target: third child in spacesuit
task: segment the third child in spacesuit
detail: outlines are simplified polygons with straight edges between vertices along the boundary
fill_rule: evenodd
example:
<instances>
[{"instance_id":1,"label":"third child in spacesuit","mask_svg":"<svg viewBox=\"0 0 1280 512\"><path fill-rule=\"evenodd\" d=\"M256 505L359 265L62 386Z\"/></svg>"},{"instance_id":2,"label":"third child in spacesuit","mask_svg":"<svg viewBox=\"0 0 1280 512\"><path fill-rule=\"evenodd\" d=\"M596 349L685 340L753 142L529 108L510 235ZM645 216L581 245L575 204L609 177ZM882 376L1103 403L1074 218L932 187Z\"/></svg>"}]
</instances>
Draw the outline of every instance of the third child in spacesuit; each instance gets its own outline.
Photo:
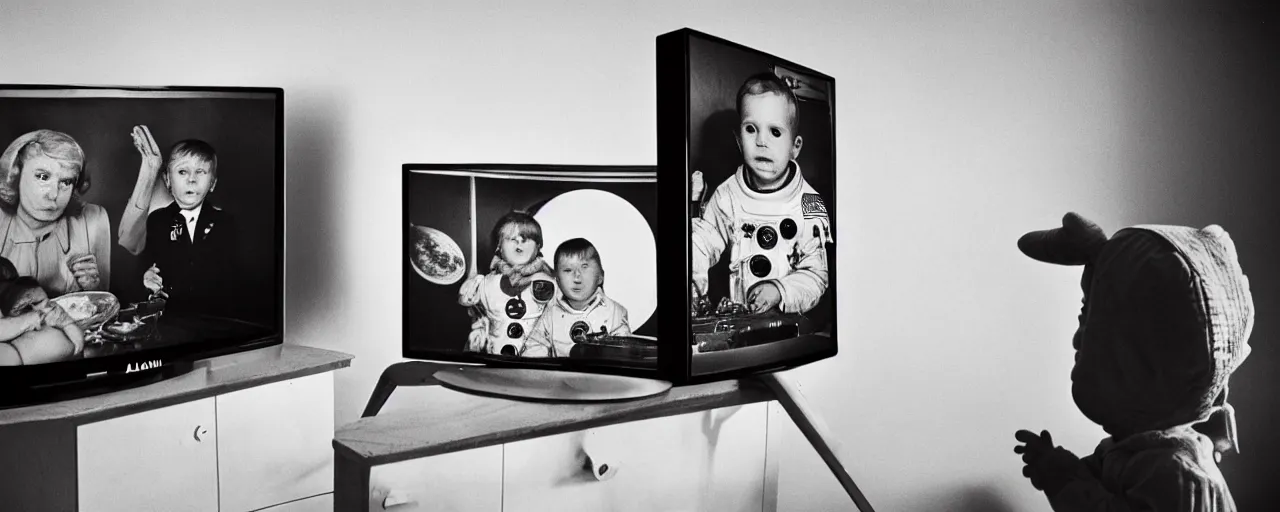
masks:
<instances>
[{"instance_id":1,"label":"third child in spacesuit","mask_svg":"<svg viewBox=\"0 0 1280 512\"><path fill-rule=\"evenodd\" d=\"M730 276L729 300L746 306L750 312L764 312L776 308L784 313L805 313L817 305L826 291L828 280L826 244L833 242L825 205L819 194L806 182L796 161L803 142L798 133L798 102L789 87L772 73L763 73L748 78L738 91L737 102L740 121L736 139L744 161L732 176L719 185L705 204L701 216L691 219L692 284L696 298L705 297L708 290L708 271L728 247Z\"/></svg>"}]
</instances>

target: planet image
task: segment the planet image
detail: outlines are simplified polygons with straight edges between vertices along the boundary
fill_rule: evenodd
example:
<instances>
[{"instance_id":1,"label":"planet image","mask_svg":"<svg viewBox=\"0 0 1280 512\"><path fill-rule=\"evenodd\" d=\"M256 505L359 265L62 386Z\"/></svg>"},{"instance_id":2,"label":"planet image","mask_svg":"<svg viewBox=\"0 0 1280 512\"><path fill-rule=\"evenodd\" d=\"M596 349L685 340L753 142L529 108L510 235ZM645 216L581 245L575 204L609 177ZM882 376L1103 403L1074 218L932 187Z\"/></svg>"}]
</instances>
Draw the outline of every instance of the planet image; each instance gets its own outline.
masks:
<instances>
[{"instance_id":1,"label":"planet image","mask_svg":"<svg viewBox=\"0 0 1280 512\"><path fill-rule=\"evenodd\" d=\"M454 284L465 275L466 267L462 249L451 237L439 230L433 228L411 224L411 249L410 260L415 270L421 277L434 284L447 285Z\"/></svg>"}]
</instances>

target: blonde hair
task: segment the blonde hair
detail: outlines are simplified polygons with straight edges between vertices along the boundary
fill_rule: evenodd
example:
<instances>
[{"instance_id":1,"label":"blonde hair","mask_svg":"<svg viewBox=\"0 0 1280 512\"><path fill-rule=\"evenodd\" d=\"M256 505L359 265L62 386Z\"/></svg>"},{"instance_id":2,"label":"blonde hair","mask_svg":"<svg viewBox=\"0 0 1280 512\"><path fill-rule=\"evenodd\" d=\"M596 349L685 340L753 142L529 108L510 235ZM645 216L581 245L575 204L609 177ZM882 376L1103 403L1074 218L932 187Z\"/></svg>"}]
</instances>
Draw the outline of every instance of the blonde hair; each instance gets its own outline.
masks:
<instances>
[{"instance_id":1,"label":"blonde hair","mask_svg":"<svg viewBox=\"0 0 1280 512\"><path fill-rule=\"evenodd\" d=\"M10 213L15 211L19 203L19 184L21 172L27 160L40 156L46 156L58 162L63 168L77 173L77 180L64 215L74 215L79 213L84 206L80 196L90 189L90 179L84 165L85 159L84 151L75 139L64 133L52 130L42 129L24 134L13 141L0 157L0 208Z\"/></svg>"}]
</instances>

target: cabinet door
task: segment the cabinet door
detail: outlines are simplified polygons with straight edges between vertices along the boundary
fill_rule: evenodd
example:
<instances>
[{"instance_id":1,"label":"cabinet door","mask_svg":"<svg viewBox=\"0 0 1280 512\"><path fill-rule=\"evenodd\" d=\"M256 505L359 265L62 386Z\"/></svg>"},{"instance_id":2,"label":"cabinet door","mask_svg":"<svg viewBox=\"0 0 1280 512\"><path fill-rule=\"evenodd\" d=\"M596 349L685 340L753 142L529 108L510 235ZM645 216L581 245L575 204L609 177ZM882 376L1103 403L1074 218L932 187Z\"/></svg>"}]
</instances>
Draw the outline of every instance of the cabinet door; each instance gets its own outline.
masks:
<instances>
[{"instance_id":1,"label":"cabinet door","mask_svg":"<svg viewBox=\"0 0 1280 512\"><path fill-rule=\"evenodd\" d=\"M83 512L218 512L217 457L214 398L199 400L80 426L77 432L77 478L79 510Z\"/></svg>"},{"instance_id":2,"label":"cabinet door","mask_svg":"<svg viewBox=\"0 0 1280 512\"><path fill-rule=\"evenodd\" d=\"M748 405L634 422L508 444L505 448L504 485L504 512L563 511L667 512L675 511L761 512L765 487L766 403Z\"/></svg>"},{"instance_id":3,"label":"cabinet door","mask_svg":"<svg viewBox=\"0 0 1280 512\"><path fill-rule=\"evenodd\" d=\"M499 445L376 466L370 469L368 510L372 512L503 512L503 446Z\"/></svg>"},{"instance_id":4,"label":"cabinet door","mask_svg":"<svg viewBox=\"0 0 1280 512\"><path fill-rule=\"evenodd\" d=\"M221 512L245 512L333 491L333 463L332 442L334 430L333 374L326 372L223 394L216 397L218 430L218 474Z\"/></svg>"}]
</instances>

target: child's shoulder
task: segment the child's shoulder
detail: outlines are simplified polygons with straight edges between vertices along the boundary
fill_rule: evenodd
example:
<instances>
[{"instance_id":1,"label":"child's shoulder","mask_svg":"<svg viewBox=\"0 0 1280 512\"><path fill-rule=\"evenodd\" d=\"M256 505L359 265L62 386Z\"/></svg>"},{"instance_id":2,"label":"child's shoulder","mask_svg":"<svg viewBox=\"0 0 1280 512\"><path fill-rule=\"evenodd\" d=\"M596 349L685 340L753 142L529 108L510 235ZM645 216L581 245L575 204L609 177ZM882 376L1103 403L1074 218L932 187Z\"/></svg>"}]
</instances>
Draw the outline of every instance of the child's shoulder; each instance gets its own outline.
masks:
<instances>
[{"instance_id":1,"label":"child's shoulder","mask_svg":"<svg viewBox=\"0 0 1280 512\"><path fill-rule=\"evenodd\" d=\"M806 217L826 217L828 213L824 199L806 180L802 185L799 201L802 213Z\"/></svg>"},{"instance_id":2,"label":"child's shoulder","mask_svg":"<svg viewBox=\"0 0 1280 512\"><path fill-rule=\"evenodd\" d=\"M176 202L170 202L170 203L162 207L156 209L147 214L148 221L152 221L156 219L166 219L171 217L177 213L177 206Z\"/></svg>"},{"instance_id":3,"label":"child's shoulder","mask_svg":"<svg viewBox=\"0 0 1280 512\"><path fill-rule=\"evenodd\" d=\"M627 308L621 303L615 300L611 297L606 294L601 290L601 295L602 301L606 306L614 311L623 313L624 315L627 311Z\"/></svg>"}]
</instances>

